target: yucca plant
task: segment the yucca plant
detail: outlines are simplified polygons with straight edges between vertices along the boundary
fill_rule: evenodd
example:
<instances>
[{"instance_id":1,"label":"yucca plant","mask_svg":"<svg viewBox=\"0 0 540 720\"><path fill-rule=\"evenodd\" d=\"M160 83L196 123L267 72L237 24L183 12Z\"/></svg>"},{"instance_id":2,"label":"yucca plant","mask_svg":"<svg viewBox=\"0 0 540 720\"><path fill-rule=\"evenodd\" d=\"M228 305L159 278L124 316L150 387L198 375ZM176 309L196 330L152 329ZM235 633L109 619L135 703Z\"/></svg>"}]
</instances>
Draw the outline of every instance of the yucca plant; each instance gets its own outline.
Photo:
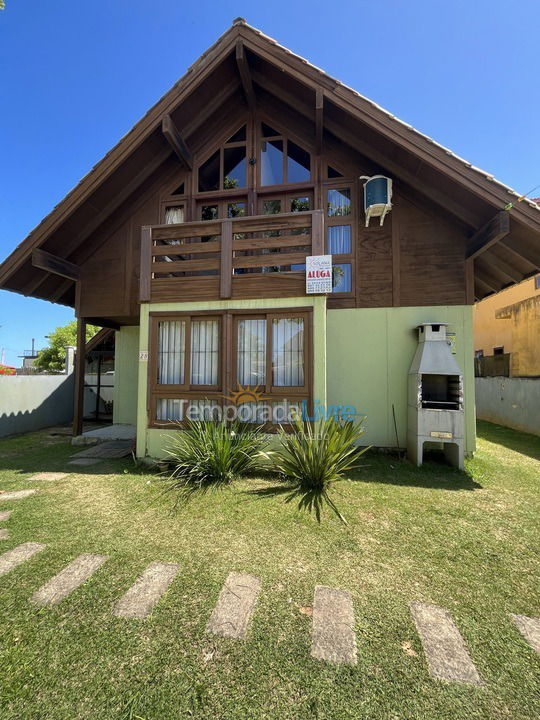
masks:
<instances>
[{"instance_id":1,"label":"yucca plant","mask_svg":"<svg viewBox=\"0 0 540 720\"><path fill-rule=\"evenodd\" d=\"M293 423L292 433L280 428L280 447L274 455L274 465L290 492L286 497L287 502L299 498L299 507L315 512L316 516L319 521L323 503L327 504L345 524L347 522L328 493L330 488L337 482L346 478L348 472L358 465L360 457L369 448L359 448L357 444L364 432L362 422L341 421L331 417L311 422L296 419Z\"/></svg>"},{"instance_id":2,"label":"yucca plant","mask_svg":"<svg viewBox=\"0 0 540 720\"><path fill-rule=\"evenodd\" d=\"M172 470L168 472L169 490L178 490L188 495L193 492L227 485L239 477L264 471L264 463L269 457L265 450L267 441L260 428L237 422L213 421L191 421L175 435L166 449L167 457L167 464Z\"/></svg>"}]
</instances>

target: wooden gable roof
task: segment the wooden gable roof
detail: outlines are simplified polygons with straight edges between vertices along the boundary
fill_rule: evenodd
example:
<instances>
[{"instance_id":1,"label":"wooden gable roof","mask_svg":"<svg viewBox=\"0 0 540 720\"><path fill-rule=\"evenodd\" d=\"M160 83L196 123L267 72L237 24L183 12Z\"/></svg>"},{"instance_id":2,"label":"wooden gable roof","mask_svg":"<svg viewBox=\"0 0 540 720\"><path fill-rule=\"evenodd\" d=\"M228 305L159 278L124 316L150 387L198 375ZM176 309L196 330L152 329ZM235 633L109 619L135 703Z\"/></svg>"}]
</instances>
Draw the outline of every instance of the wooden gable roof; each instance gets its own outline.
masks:
<instances>
[{"instance_id":1,"label":"wooden gable roof","mask_svg":"<svg viewBox=\"0 0 540 720\"><path fill-rule=\"evenodd\" d=\"M317 143L333 136L372 162L378 169L425 196L459 221L470 235L470 271L474 273L476 298L481 298L540 270L540 207L431 139L238 18L230 28L190 67L186 73L104 157L0 265L0 286L20 293L73 306L75 302L75 278L67 270L64 278L48 272L46 262L37 267L32 258L35 250L50 252L70 263L81 262L92 254L92 239L117 209L132 200L142 188L178 158L189 166L191 145L201 141L201 129L230 99L244 97L248 107L258 103L289 113L291 124L295 119L311 126Z\"/></svg>"}]
</instances>

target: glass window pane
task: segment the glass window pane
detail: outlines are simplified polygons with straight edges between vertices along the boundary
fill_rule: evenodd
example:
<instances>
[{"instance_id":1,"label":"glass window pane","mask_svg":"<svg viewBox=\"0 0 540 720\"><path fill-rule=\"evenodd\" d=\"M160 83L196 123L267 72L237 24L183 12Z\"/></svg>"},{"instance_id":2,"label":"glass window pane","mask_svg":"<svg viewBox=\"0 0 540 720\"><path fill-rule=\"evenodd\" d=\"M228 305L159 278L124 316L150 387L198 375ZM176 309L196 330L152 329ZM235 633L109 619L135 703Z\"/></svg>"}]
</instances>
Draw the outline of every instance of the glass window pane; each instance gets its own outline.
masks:
<instances>
[{"instance_id":1,"label":"glass window pane","mask_svg":"<svg viewBox=\"0 0 540 720\"><path fill-rule=\"evenodd\" d=\"M351 264L338 264L333 266L333 293L343 293L352 291L352 268Z\"/></svg>"},{"instance_id":2,"label":"glass window pane","mask_svg":"<svg viewBox=\"0 0 540 720\"><path fill-rule=\"evenodd\" d=\"M224 153L224 168L223 189L229 189L246 186L246 150L244 145L239 147L225 148Z\"/></svg>"},{"instance_id":3,"label":"glass window pane","mask_svg":"<svg viewBox=\"0 0 540 720\"><path fill-rule=\"evenodd\" d=\"M199 167L199 192L215 190L219 189L220 173L220 154L217 150L208 160Z\"/></svg>"},{"instance_id":4,"label":"glass window pane","mask_svg":"<svg viewBox=\"0 0 540 720\"><path fill-rule=\"evenodd\" d=\"M346 254L351 253L351 225L337 225L327 227L327 252L330 254Z\"/></svg>"},{"instance_id":5,"label":"glass window pane","mask_svg":"<svg viewBox=\"0 0 540 720\"><path fill-rule=\"evenodd\" d=\"M263 137L271 137L278 136L281 134L280 133L272 128L268 125L264 123L262 123L262 133Z\"/></svg>"},{"instance_id":6,"label":"glass window pane","mask_svg":"<svg viewBox=\"0 0 540 720\"><path fill-rule=\"evenodd\" d=\"M266 384L266 319L246 319L238 321L237 360L237 382L243 386L257 386Z\"/></svg>"},{"instance_id":7,"label":"glass window pane","mask_svg":"<svg viewBox=\"0 0 540 720\"><path fill-rule=\"evenodd\" d=\"M181 183L177 188L172 194L173 195L183 195L184 193L184 183Z\"/></svg>"},{"instance_id":8,"label":"glass window pane","mask_svg":"<svg viewBox=\"0 0 540 720\"><path fill-rule=\"evenodd\" d=\"M304 386L304 318L282 318L272 320L272 385L277 386Z\"/></svg>"},{"instance_id":9,"label":"glass window pane","mask_svg":"<svg viewBox=\"0 0 540 720\"><path fill-rule=\"evenodd\" d=\"M158 330L158 377L157 382L160 384L184 384L185 344L185 321L165 321L159 323Z\"/></svg>"},{"instance_id":10,"label":"glass window pane","mask_svg":"<svg viewBox=\"0 0 540 720\"><path fill-rule=\"evenodd\" d=\"M269 201L264 201L263 206L263 214L276 214L281 213L281 200L267 200Z\"/></svg>"},{"instance_id":11,"label":"glass window pane","mask_svg":"<svg viewBox=\"0 0 540 720\"><path fill-rule=\"evenodd\" d=\"M219 339L218 320L196 320L191 322L191 376L190 383L193 385L218 385L219 346Z\"/></svg>"},{"instance_id":12,"label":"glass window pane","mask_svg":"<svg viewBox=\"0 0 540 720\"><path fill-rule=\"evenodd\" d=\"M219 400L197 399L190 399L188 403L186 403L186 410L185 414L188 419L194 421L201 421L205 420L214 421L220 421L222 414Z\"/></svg>"},{"instance_id":13,"label":"glass window pane","mask_svg":"<svg viewBox=\"0 0 540 720\"><path fill-rule=\"evenodd\" d=\"M159 398L157 401L156 415L157 421L163 421L178 422L183 420L183 411L186 405L186 401L178 399Z\"/></svg>"},{"instance_id":14,"label":"glass window pane","mask_svg":"<svg viewBox=\"0 0 540 720\"><path fill-rule=\"evenodd\" d=\"M241 128L227 140L227 143L237 142L241 142L246 140L246 126L244 126Z\"/></svg>"},{"instance_id":15,"label":"glass window pane","mask_svg":"<svg viewBox=\"0 0 540 720\"><path fill-rule=\"evenodd\" d=\"M309 181L311 176L310 169L310 154L302 148L289 140L287 144L287 182L290 183Z\"/></svg>"},{"instance_id":16,"label":"glass window pane","mask_svg":"<svg viewBox=\"0 0 540 720\"><path fill-rule=\"evenodd\" d=\"M272 141L263 141L261 145L261 181L262 185L274 185L283 183L283 142L280 140L274 140Z\"/></svg>"},{"instance_id":17,"label":"glass window pane","mask_svg":"<svg viewBox=\"0 0 540 720\"><path fill-rule=\"evenodd\" d=\"M351 197L350 188L344 188L342 189L332 189L328 190L327 199L327 214L331 217L337 217L346 216L351 213Z\"/></svg>"},{"instance_id":18,"label":"glass window pane","mask_svg":"<svg viewBox=\"0 0 540 720\"><path fill-rule=\"evenodd\" d=\"M201 206L201 220L207 221L209 220L213 220L218 218L218 204L214 205L205 205Z\"/></svg>"},{"instance_id":19,"label":"glass window pane","mask_svg":"<svg viewBox=\"0 0 540 720\"><path fill-rule=\"evenodd\" d=\"M296 212L309 211L311 208L311 202L310 197L304 196L306 197L299 197L291 198L290 203L290 212Z\"/></svg>"},{"instance_id":20,"label":"glass window pane","mask_svg":"<svg viewBox=\"0 0 540 720\"><path fill-rule=\"evenodd\" d=\"M184 210L183 206L172 206L166 208L165 215L165 224L175 224L184 222Z\"/></svg>"},{"instance_id":21,"label":"glass window pane","mask_svg":"<svg viewBox=\"0 0 540 720\"><path fill-rule=\"evenodd\" d=\"M244 217L246 214L246 202L234 202L232 203L228 203L227 210L227 217L229 218Z\"/></svg>"},{"instance_id":22,"label":"glass window pane","mask_svg":"<svg viewBox=\"0 0 540 720\"><path fill-rule=\"evenodd\" d=\"M342 173L341 173L329 165L327 175L329 179L343 177Z\"/></svg>"}]
</instances>

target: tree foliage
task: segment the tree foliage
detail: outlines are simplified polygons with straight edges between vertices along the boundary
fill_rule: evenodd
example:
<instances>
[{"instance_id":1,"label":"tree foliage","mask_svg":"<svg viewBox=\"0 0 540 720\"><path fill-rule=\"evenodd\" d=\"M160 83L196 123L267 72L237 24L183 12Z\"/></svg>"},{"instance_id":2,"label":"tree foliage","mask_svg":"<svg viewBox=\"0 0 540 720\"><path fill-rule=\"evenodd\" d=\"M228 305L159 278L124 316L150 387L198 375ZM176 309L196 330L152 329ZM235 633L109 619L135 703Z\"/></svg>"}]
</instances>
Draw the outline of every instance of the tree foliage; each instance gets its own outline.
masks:
<instances>
[{"instance_id":1,"label":"tree foliage","mask_svg":"<svg viewBox=\"0 0 540 720\"><path fill-rule=\"evenodd\" d=\"M62 327L58 327L48 336L49 342L48 346L39 352L38 356L35 361L34 366L42 371L49 372L62 372L65 368L65 362L66 346L72 345L76 345L77 325L77 321L74 321ZM86 327L86 343L101 329L97 326L88 324Z\"/></svg>"}]
</instances>

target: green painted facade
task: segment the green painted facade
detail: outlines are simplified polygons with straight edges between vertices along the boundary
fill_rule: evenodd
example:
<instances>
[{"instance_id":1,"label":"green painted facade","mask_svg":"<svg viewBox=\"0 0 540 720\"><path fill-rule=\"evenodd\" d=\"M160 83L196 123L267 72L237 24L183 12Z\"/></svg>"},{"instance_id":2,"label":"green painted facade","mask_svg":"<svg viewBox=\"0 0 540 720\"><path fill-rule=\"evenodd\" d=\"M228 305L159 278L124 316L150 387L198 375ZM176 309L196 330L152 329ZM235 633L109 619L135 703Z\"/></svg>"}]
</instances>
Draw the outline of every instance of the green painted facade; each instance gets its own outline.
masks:
<instances>
[{"instance_id":1,"label":"green painted facade","mask_svg":"<svg viewBox=\"0 0 540 720\"><path fill-rule=\"evenodd\" d=\"M266 310L301 307L313 309L313 321L314 391L315 397L322 403L326 403L326 296L303 297L294 298L230 300L178 303L141 304L139 350L145 352L149 347L149 312L192 312L209 310L213 311L234 309L239 310ZM146 406L147 390L147 361L139 361L137 432L137 456L163 457L164 453L163 449L167 442L167 437L174 431L147 427L147 410Z\"/></svg>"},{"instance_id":2,"label":"green painted facade","mask_svg":"<svg viewBox=\"0 0 540 720\"><path fill-rule=\"evenodd\" d=\"M309 297L257 300L146 304L141 305L139 344L135 344L136 328L125 328L129 331L121 342L123 358L117 365L118 396L120 404L117 417L135 417L135 395L133 389L138 365L137 438L137 456L163 457L168 434L175 431L147 428L147 361L137 359L137 351L149 351L149 315L151 311L160 312L242 309L274 309L312 306L314 319L313 347L314 367L314 403L330 406L354 406L360 414L367 414L365 443L381 447L405 447L407 427L407 391L408 373L417 345L416 326L423 322L447 322L449 332L454 332L456 359L464 375L466 438L466 453L475 451L475 426L472 311L470 306L405 307L326 310L326 297ZM395 409L398 439L394 427L392 405ZM115 407L115 423L133 420L117 420Z\"/></svg>"},{"instance_id":3,"label":"green painted facade","mask_svg":"<svg viewBox=\"0 0 540 720\"><path fill-rule=\"evenodd\" d=\"M472 310L472 306L428 306L424 307L403 307L329 310L327 318L327 396L329 405L354 405L359 413L367 415L365 442L380 447L405 447L407 430L407 393L408 373L417 345L416 325L425 322L445 322L449 324L448 331L455 332L455 356L464 376L465 421L466 425L466 453L475 451L475 421ZM394 404L399 444L396 438L392 409Z\"/></svg>"},{"instance_id":4,"label":"green painted facade","mask_svg":"<svg viewBox=\"0 0 540 720\"><path fill-rule=\"evenodd\" d=\"M137 362L139 341L139 326L123 326L115 335L115 379L113 413L113 423L118 424L130 424L135 425L137 421L137 400L138 366Z\"/></svg>"}]
</instances>

